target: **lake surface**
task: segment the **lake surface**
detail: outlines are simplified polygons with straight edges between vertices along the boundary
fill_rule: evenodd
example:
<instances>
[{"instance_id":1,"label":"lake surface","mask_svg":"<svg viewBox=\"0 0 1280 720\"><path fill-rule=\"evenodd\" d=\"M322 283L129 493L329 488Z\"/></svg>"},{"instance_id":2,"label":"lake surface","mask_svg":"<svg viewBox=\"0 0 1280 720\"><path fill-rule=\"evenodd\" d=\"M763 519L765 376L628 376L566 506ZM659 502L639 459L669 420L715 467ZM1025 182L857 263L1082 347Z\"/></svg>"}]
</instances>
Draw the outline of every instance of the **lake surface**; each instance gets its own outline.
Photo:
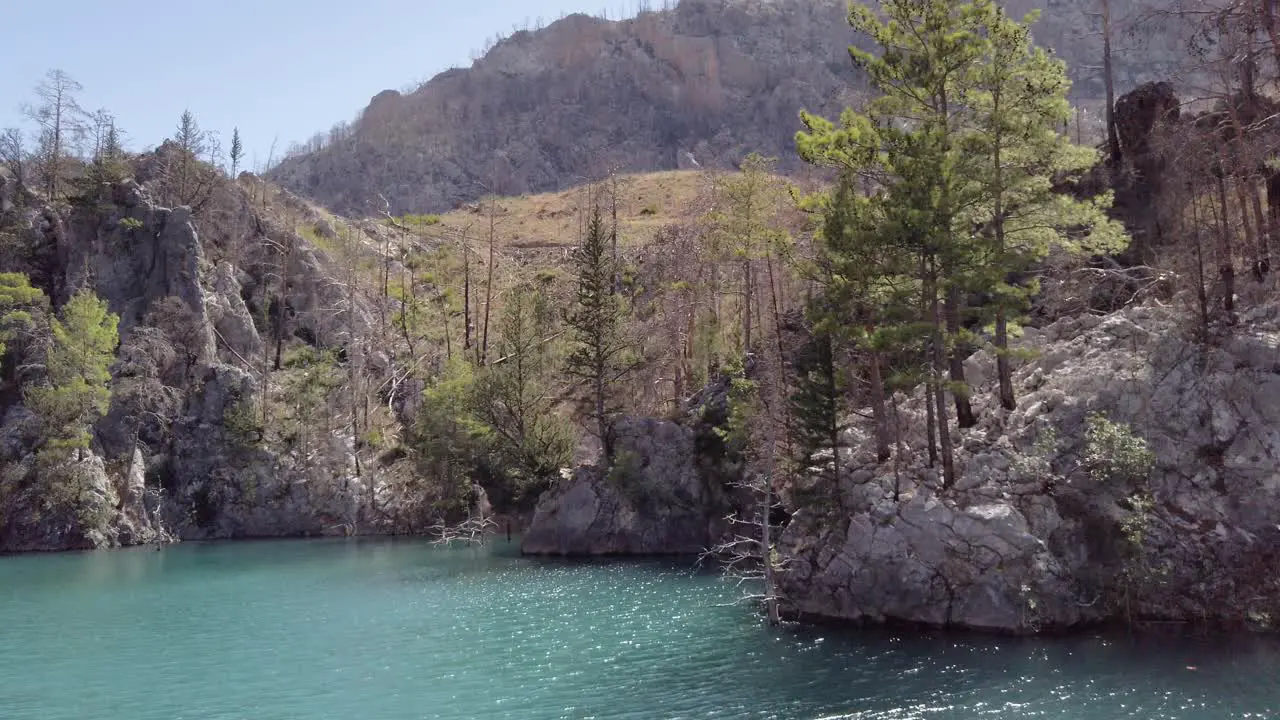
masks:
<instances>
[{"instance_id":1,"label":"lake surface","mask_svg":"<svg viewBox=\"0 0 1280 720\"><path fill-rule=\"evenodd\" d=\"M440 549L420 541L328 540L177 545L166 549L0 558L0 719L9 720L393 720L425 718L798 718L1067 718L1078 720L1129 718L1280 718L1280 642L1268 637L1152 638L1090 636L1066 640L1026 640L939 634L771 629L733 600L738 591L715 578L668 563L571 564L524 559L500 540L492 550Z\"/></svg>"}]
</instances>

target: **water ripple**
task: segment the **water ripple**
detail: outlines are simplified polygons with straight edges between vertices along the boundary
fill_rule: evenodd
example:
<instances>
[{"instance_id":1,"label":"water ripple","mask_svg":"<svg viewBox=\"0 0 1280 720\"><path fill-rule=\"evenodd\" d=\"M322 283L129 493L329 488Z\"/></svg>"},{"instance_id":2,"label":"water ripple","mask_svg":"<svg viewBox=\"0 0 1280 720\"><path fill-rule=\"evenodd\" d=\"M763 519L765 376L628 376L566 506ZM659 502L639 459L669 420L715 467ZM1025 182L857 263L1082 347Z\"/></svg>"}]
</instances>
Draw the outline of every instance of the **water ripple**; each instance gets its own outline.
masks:
<instances>
[{"instance_id":1,"label":"water ripple","mask_svg":"<svg viewBox=\"0 0 1280 720\"><path fill-rule=\"evenodd\" d=\"M727 607L735 589L671 563L582 564L525 560L503 545L491 553L466 549L441 550L415 541L321 541L185 545L162 551L0 558L0 717L4 720L330 720L595 718L601 720L728 718L911 720L942 718L1266 718L1280 716L1280 644L1265 638L1080 638L1058 642L944 635L771 629L741 608Z\"/></svg>"}]
</instances>

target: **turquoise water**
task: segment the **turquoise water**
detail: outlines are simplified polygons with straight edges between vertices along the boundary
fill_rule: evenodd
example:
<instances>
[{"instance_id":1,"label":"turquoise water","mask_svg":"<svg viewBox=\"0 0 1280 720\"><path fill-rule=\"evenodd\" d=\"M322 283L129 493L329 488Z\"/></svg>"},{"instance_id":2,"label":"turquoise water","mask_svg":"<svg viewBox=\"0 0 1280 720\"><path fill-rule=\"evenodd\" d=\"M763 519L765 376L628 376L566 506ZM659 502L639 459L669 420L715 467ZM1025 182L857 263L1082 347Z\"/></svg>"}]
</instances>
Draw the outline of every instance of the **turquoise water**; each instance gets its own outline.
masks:
<instances>
[{"instance_id":1,"label":"turquoise water","mask_svg":"<svg viewBox=\"0 0 1280 720\"><path fill-rule=\"evenodd\" d=\"M1077 720L1128 718L1280 718L1280 643L1263 637L1179 639L1087 637L1050 641L909 633L771 629L740 607L726 606L736 591L713 578L664 563L569 564L522 559L500 542L493 552L437 549L423 542L366 540L186 544L164 549L0 558L0 720L393 720L425 718L1069 718Z\"/></svg>"}]
</instances>

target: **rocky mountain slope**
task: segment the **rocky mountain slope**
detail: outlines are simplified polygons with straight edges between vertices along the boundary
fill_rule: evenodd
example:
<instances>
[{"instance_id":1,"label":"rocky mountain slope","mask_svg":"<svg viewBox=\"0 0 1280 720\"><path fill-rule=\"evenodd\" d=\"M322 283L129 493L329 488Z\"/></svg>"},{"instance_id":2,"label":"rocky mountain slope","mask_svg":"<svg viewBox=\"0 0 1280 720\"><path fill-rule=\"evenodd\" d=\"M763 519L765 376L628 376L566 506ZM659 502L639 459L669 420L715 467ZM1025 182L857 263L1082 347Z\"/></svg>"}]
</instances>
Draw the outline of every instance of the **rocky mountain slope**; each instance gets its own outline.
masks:
<instances>
[{"instance_id":1,"label":"rocky mountain slope","mask_svg":"<svg viewBox=\"0 0 1280 720\"><path fill-rule=\"evenodd\" d=\"M682 0L675 9L616 22L576 14L535 32L521 31L502 41L470 68L449 70L408 95L389 90L377 95L352 127L332 134L327 146L288 158L269 173L269 179L343 214L364 215L383 211L383 197L394 213L444 211L491 190L503 195L560 190L618 168L634 172L701 166L731 166L753 151L782 158L781 170L800 171L793 146L800 108L831 116L860 99L861 85L846 48L856 40L846 21L847 0ZM1020 15L1035 7L1045 11L1035 33L1072 65L1078 98L1101 97L1100 41L1090 3L1055 0L1007 0L1007 9ZM1125 55L1125 47L1139 41L1117 32L1117 85L1122 91L1164 70L1161 51L1144 35L1142 55ZM1112 4L1119 19L1136 3L1118 0Z\"/></svg>"}]
</instances>

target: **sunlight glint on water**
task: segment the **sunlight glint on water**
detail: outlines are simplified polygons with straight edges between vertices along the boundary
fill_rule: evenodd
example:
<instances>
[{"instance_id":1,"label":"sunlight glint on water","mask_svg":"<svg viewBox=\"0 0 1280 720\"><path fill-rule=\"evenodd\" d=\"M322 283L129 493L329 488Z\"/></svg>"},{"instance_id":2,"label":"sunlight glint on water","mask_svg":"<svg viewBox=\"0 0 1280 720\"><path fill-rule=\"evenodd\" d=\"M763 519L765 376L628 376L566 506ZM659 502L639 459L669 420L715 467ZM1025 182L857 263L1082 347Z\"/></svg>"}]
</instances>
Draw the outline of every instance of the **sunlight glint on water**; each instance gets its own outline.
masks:
<instances>
[{"instance_id":1,"label":"sunlight glint on water","mask_svg":"<svg viewBox=\"0 0 1280 720\"><path fill-rule=\"evenodd\" d=\"M854 718L863 719L958 718L1280 718L1280 642L1262 637L1195 639L1084 638L1039 640L832 630L772 631L744 609L727 605L735 590L673 563L576 564L524 560L501 541L492 553L469 549L441 550L422 542L369 540L186 544L165 549L0 558L0 718L7 720L396 720L414 718Z\"/></svg>"}]
</instances>

